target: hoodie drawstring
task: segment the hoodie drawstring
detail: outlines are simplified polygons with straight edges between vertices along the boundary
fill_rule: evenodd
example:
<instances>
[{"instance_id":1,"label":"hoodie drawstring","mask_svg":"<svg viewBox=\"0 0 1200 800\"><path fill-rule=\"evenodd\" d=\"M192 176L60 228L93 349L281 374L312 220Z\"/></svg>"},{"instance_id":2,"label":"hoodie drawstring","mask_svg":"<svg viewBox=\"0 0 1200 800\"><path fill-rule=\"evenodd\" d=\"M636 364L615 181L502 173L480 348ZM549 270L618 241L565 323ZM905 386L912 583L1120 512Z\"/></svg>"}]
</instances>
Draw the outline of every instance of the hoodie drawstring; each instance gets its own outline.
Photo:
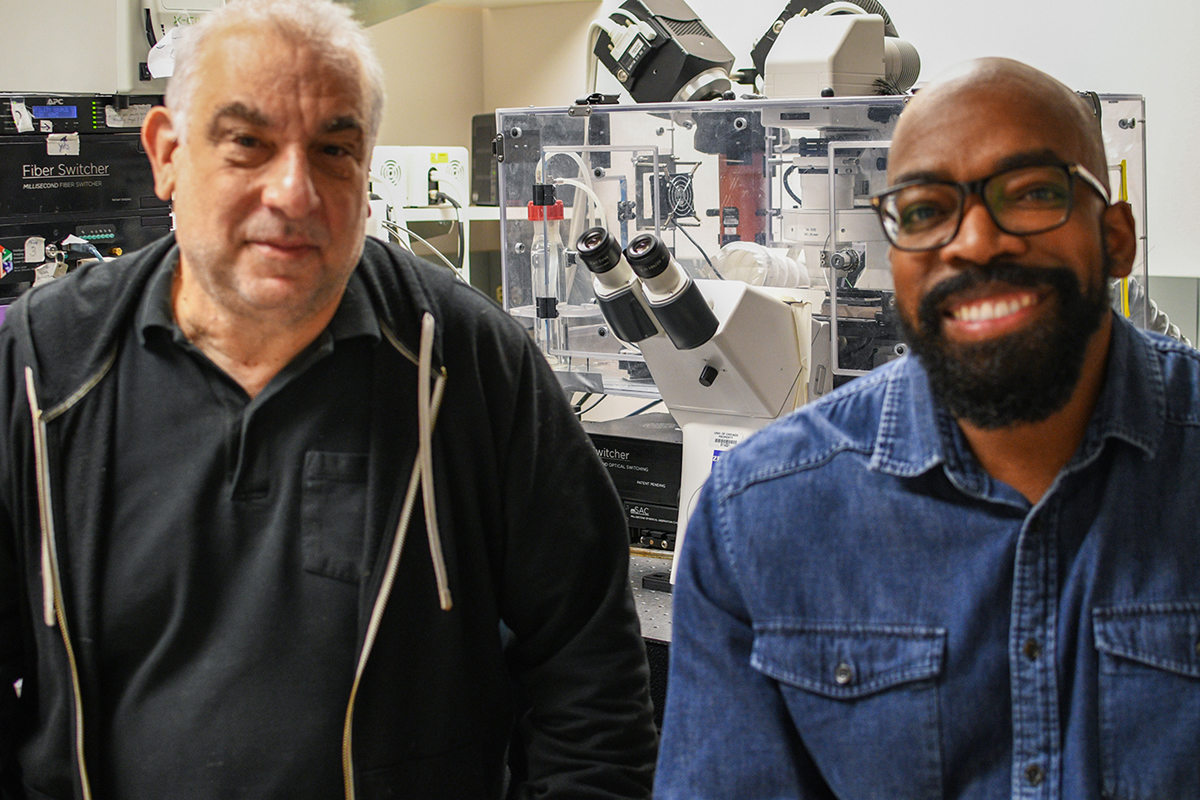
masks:
<instances>
[{"instance_id":1,"label":"hoodie drawstring","mask_svg":"<svg viewBox=\"0 0 1200 800\"><path fill-rule=\"evenodd\" d=\"M345 800L355 800L352 740L354 707L366 664L379 630L385 606L392 590L419 486L422 493L430 551L436 580L440 607L448 611L452 604L436 515L432 462L432 430L443 395L446 377L445 369L438 371L436 382L430 390L430 376L434 373L432 365L432 349L436 325L432 314L425 313L422 320L418 362L418 453L406 491L403 505L379 591L371 615L360 654L344 722L343 739L343 771Z\"/></svg>"},{"instance_id":2,"label":"hoodie drawstring","mask_svg":"<svg viewBox=\"0 0 1200 800\"><path fill-rule=\"evenodd\" d=\"M51 496L50 476L45 417L38 401L32 367L25 367L26 388L32 419L35 466L41 533L41 559L44 623L51 628L57 624L65 649L71 674L74 709L74 738L76 760L83 800L91 800L92 795L84 753L84 734L82 693L76 657L67 626L66 616L63 610Z\"/></svg>"},{"instance_id":3,"label":"hoodie drawstring","mask_svg":"<svg viewBox=\"0 0 1200 800\"><path fill-rule=\"evenodd\" d=\"M447 612L452 606L452 602L437 520L433 477L431 400L430 395L430 376L432 369L432 351L435 322L431 314L426 313L423 318L418 364L418 460L421 476L423 500L430 551L437 583L440 607ZM439 403L445 376L440 374L436 390Z\"/></svg>"}]
</instances>

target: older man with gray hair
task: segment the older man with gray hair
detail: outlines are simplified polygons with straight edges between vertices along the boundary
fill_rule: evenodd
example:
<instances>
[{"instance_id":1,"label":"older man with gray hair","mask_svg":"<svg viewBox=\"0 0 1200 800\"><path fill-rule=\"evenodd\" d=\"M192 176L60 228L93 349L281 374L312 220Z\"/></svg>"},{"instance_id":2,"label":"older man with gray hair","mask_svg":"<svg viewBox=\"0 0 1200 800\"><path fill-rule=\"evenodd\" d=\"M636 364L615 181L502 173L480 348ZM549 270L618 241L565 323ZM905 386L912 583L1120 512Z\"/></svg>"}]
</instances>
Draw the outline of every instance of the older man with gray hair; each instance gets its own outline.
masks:
<instances>
[{"instance_id":1,"label":"older man with gray hair","mask_svg":"<svg viewBox=\"0 0 1200 800\"><path fill-rule=\"evenodd\" d=\"M174 204L175 234L119 261L92 264L23 296L0 331L0 406L7 416L0 459L0 797L8 798L506 798L630 798L648 795L655 751L645 655L627 582L628 537L616 492L541 355L518 324L455 276L364 236L370 158L384 107L381 71L349 10L326 0L239 0L205 16L183 41L165 106L151 110L142 130L159 197Z\"/></svg>"}]
</instances>

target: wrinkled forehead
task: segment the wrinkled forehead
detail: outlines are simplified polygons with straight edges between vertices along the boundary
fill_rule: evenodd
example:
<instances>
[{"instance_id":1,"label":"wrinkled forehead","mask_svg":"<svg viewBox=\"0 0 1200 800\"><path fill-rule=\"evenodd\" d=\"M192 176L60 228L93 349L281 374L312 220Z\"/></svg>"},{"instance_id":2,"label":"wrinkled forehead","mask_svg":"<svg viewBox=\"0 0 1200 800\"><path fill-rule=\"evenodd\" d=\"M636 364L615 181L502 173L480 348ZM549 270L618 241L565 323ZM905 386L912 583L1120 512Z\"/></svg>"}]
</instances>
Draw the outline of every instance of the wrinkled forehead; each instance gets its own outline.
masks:
<instances>
[{"instance_id":1,"label":"wrinkled forehead","mask_svg":"<svg viewBox=\"0 0 1200 800\"><path fill-rule=\"evenodd\" d=\"M307 97L322 100L321 113L360 117L361 126L366 126L365 93L360 65L349 57L316 49L311 43L284 30L267 28L258 29L243 25L231 28L221 37L214 37L198 54L200 73L203 77L197 93L202 105L210 105L209 111L215 113L234 101L265 112L285 104L294 98ZM207 120L197 120L197 124L207 124Z\"/></svg>"}]
</instances>

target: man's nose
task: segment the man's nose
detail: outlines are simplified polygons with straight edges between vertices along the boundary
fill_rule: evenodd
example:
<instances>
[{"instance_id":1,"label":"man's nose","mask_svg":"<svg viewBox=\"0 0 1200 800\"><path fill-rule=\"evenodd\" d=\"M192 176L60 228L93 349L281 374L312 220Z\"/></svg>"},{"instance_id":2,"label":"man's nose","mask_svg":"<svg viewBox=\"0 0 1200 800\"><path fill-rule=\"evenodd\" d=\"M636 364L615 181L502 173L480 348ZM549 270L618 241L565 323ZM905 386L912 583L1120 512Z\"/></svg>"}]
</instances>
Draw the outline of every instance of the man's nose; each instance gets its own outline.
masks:
<instances>
[{"instance_id":1,"label":"man's nose","mask_svg":"<svg viewBox=\"0 0 1200 800\"><path fill-rule=\"evenodd\" d=\"M986 264L999 257L1017 255L1025 251L1027 244L1026 237L1007 233L999 228L979 196L970 196L965 199L960 225L955 237L941 248L941 257L949 263Z\"/></svg>"},{"instance_id":2,"label":"man's nose","mask_svg":"<svg viewBox=\"0 0 1200 800\"><path fill-rule=\"evenodd\" d=\"M312 167L305 151L300 148L286 148L277 153L273 163L267 173L262 198L264 205L280 210L286 217L299 218L307 215L317 208L319 199L313 179Z\"/></svg>"}]
</instances>

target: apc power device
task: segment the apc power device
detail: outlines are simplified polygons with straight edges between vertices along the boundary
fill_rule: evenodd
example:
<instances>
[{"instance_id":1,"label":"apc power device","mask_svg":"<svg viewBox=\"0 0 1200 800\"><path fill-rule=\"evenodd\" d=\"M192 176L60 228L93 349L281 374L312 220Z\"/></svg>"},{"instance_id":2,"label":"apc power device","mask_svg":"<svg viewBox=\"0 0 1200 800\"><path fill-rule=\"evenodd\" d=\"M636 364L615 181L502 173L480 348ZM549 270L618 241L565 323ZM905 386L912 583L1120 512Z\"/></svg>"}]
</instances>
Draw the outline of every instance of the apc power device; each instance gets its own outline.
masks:
<instances>
[{"instance_id":1,"label":"apc power device","mask_svg":"<svg viewBox=\"0 0 1200 800\"><path fill-rule=\"evenodd\" d=\"M674 549L680 498L682 461L682 432L668 413L654 413L600 422L585 421L583 425L613 480L625 508L632 544L651 549L670 551Z\"/></svg>"},{"instance_id":2,"label":"apc power device","mask_svg":"<svg viewBox=\"0 0 1200 800\"><path fill-rule=\"evenodd\" d=\"M140 116L159 98L123 98L118 109L112 97L24 95L4 94L0 96L0 300L14 297L32 284L37 266L58 264L59 274L84 258L95 257L92 247L106 258L135 250L170 232L170 204L155 197L152 171L140 141Z\"/></svg>"}]
</instances>

